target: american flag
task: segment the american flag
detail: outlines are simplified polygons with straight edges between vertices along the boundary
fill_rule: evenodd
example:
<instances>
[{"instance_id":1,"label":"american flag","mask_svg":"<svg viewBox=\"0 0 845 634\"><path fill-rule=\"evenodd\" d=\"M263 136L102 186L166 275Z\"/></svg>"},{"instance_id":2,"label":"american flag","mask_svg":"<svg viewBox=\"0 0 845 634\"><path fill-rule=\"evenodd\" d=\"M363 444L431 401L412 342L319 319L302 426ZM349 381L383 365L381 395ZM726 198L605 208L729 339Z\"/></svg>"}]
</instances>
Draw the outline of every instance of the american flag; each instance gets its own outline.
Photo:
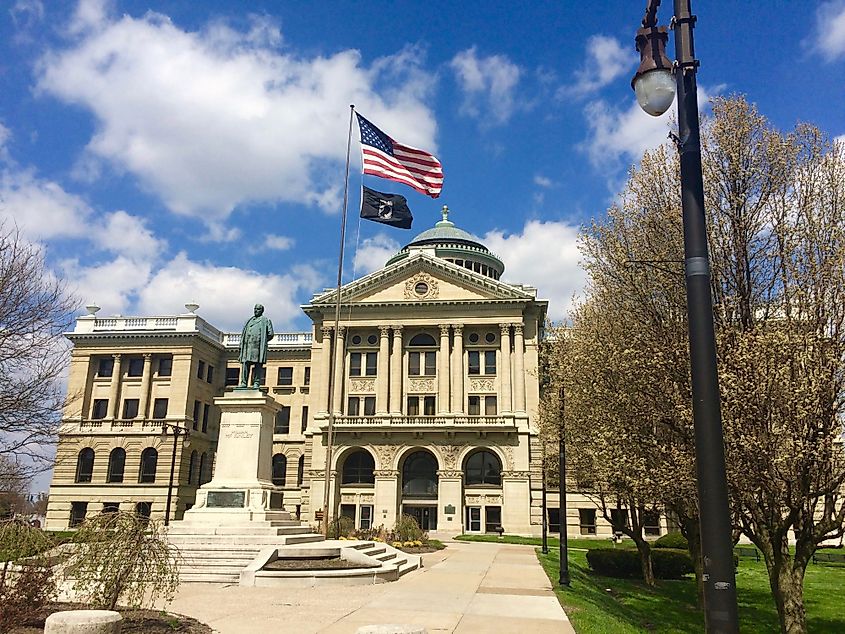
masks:
<instances>
[{"instance_id":1,"label":"american flag","mask_svg":"<svg viewBox=\"0 0 845 634\"><path fill-rule=\"evenodd\" d=\"M438 159L431 154L422 150L398 143L362 116L356 113L359 123L364 174L372 175L403 183L433 198L439 198L443 182L443 173L441 164Z\"/></svg>"}]
</instances>

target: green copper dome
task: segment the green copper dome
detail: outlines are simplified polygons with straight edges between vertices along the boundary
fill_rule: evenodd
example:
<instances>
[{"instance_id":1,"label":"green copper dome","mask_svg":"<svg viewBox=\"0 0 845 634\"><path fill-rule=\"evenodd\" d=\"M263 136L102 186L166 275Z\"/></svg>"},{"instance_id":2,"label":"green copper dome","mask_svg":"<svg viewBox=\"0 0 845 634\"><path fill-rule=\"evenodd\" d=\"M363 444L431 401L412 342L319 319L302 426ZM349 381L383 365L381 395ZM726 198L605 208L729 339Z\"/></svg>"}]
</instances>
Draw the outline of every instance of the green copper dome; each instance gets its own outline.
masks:
<instances>
[{"instance_id":1,"label":"green copper dome","mask_svg":"<svg viewBox=\"0 0 845 634\"><path fill-rule=\"evenodd\" d=\"M420 233L387 262L388 266L409 256L411 248L433 246L435 250L435 255L457 265L498 280L504 270L504 264L483 245L478 238L458 227L448 219L449 211L448 207L444 205L442 209L442 219L436 223L434 227Z\"/></svg>"}]
</instances>

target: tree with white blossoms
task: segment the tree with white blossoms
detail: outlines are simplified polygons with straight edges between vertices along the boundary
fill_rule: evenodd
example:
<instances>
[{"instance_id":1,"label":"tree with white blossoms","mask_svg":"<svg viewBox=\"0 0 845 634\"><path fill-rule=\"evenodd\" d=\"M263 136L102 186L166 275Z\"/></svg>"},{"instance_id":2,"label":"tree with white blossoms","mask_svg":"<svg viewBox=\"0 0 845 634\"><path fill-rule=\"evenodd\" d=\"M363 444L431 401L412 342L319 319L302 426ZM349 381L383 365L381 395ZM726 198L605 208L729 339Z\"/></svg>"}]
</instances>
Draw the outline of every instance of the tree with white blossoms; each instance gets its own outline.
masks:
<instances>
[{"instance_id":1,"label":"tree with white blossoms","mask_svg":"<svg viewBox=\"0 0 845 634\"><path fill-rule=\"evenodd\" d=\"M736 527L762 551L783 632L804 632L803 575L813 553L822 540L840 537L845 529L843 435L843 381L845 377L845 147L829 141L814 127L802 124L789 134L776 131L743 97L713 100L713 113L702 125L702 155L712 268L713 294L729 485ZM558 349L560 373L566 390L567 434L573 460L593 469L600 486L635 492L640 504L662 502L675 512L696 551L695 479L678 161L673 149L665 146L647 153L606 217L583 230L581 246L589 276L588 294L574 313L566 344Z\"/></svg>"}]
</instances>

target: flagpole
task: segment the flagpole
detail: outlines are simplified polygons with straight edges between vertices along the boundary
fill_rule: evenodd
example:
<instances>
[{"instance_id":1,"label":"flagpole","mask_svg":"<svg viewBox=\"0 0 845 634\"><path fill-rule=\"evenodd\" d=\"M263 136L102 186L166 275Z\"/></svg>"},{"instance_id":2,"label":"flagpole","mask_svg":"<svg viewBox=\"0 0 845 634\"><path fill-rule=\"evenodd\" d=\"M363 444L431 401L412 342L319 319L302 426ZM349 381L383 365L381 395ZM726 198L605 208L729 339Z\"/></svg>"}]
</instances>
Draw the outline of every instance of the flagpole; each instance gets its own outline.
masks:
<instances>
[{"instance_id":1,"label":"flagpole","mask_svg":"<svg viewBox=\"0 0 845 634\"><path fill-rule=\"evenodd\" d=\"M335 374L336 357L338 353L338 339L341 303L341 293L345 239L348 202L348 188L352 131L355 105L350 103L350 116L349 120L343 201L337 279L334 325L334 343L331 347L329 380L328 391L329 406L326 442L326 454L324 484L323 517L323 534L327 536L331 519L330 504L331 469L334 428L334 387L337 381L342 380L343 376L343 369L339 378Z\"/></svg>"}]
</instances>

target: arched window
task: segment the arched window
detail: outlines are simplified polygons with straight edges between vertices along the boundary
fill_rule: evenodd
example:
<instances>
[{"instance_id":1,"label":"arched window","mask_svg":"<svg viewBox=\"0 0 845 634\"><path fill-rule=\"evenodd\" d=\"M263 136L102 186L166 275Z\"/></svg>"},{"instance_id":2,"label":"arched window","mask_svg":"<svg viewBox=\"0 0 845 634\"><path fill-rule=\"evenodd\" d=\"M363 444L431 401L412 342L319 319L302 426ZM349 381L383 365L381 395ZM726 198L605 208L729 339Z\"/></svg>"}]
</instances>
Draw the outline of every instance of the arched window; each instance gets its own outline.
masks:
<instances>
[{"instance_id":1,"label":"arched window","mask_svg":"<svg viewBox=\"0 0 845 634\"><path fill-rule=\"evenodd\" d=\"M342 472L342 484L374 484L374 460L371 454L364 450L356 450L345 459Z\"/></svg>"},{"instance_id":2,"label":"arched window","mask_svg":"<svg viewBox=\"0 0 845 634\"><path fill-rule=\"evenodd\" d=\"M285 455L280 453L278 453L272 456L272 484L279 486L284 486L286 483L286 473L287 463Z\"/></svg>"},{"instance_id":3,"label":"arched window","mask_svg":"<svg viewBox=\"0 0 845 634\"><path fill-rule=\"evenodd\" d=\"M108 465L107 478L107 483L122 483L124 479L126 453L123 448L117 447L110 452Z\"/></svg>"},{"instance_id":4,"label":"arched window","mask_svg":"<svg viewBox=\"0 0 845 634\"><path fill-rule=\"evenodd\" d=\"M304 472L305 456L303 455L299 457L297 472L297 482L298 486L302 486L304 479Z\"/></svg>"},{"instance_id":5,"label":"arched window","mask_svg":"<svg viewBox=\"0 0 845 634\"><path fill-rule=\"evenodd\" d=\"M437 462L434 456L426 451L418 451L409 455L404 462L402 478L402 492L404 496L413 497L437 497L438 482L437 475Z\"/></svg>"},{"instance_id":6,"label":"arched window","mask_svg":"<svg viewBox=\"0 0 845 634\"><path fill-rule=\"evenodd\" d=\"M464 473L465 481L465 485L470 486L476 485L499 486L502 484L501 477L502 466L500 460L496 454L487 450L482 450L472 454L466 459Z\"/></svg>"},{"instance_id":7,"label":"arched window","mask_svg":"<svg viewBox=\"0 0 845 634\"><path fill-rule=\"evenodd\" d=\"M154 483L156 478L156 474L158 453L156 449L151 447L144 449L141 455L141 461L139 475L139 483Z\"/></svg>"},{"instance_id":8,"label":"arched window","mask_svg":"<svg viewBox=\"0 0 845 634\"><path fill-rule=\"evenodd\" d=\"M407 346L417 347L415 346L438 346L437 341L430 334L424 333L420 333L411 338Z\"/></svg>"},{"instance_id":9,"label":"arched window","mask_svg":"<svg viewBox=\"0 0 845 634\"><path fill-rule=\"evenodd\" d=\"M92 448L88 447L81 450L78 455L75 482L80 483L89 483L92 481L93 467L95 454Z\"/></svg>"},{"instance_id":10,"label":"arched window","mask_svg":"<svg viewBox=\"0 0 845 634\"><path fill-rule=\"evenodd\" d=\"M199 480L197 472L197 465L198 455L196 450L191 452L189 461L188 480L189 485L194 482L195 475L197 475L197 480Z\"/></svg>"}]
</instances>

